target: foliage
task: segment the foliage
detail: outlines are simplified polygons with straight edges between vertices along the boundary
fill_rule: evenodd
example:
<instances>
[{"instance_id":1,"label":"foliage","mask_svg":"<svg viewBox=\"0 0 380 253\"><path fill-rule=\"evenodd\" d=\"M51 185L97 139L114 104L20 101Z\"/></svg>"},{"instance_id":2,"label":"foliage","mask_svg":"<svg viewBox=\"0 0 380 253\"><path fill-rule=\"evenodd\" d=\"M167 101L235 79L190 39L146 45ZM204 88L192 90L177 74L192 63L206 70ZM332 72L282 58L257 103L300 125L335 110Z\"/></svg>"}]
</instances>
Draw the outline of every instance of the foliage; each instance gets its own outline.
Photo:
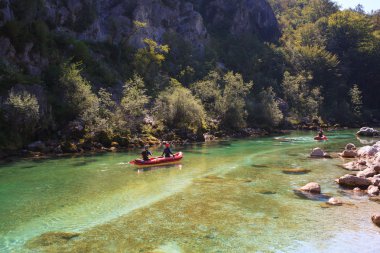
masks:
<instances>
[{"instance_id":1,"label":"foliage","mask_svg":"<svg viewBox=\"0 0 380 253\"><path fill-rule=\"evenodd\" d=\"M126 122L128 127L134 130L141 124L144 117L146 113L146 107L149 101L149 97L146 95L146 91L144 81L139 75L135 74L132 78L127 81L124 86L123 95L121 102L122 111L125 116Z\"/></svg>"},{"instance_id":2,"label":"foliage","mask_svg":"<svg viewBox=\"0 0 380 253\"><path fill-rule=\"evenodd\" d=\"M229 72L224 75L222 82L223 81L224 88L223 92L222 99L220 106L220 110L222 117L222 124L225 128L235 130L243 129L246 125L246 121L245 121L247 114L245 106L245 99L253 85L253 82L245 83L241 75L237 73L235 75L233 72Z\"/></svg>"},{"instance_id":3,"label":"foliage","mask_svg":"<svg viewBox=\"0 0 380 253\"><path fill-rule=\"evenodd\" d=\"M349 95L350 93L352 107L354 115L359 118L360 118L362 109L362 93L359 88L358 85L355 84L350 90Z\"/></svg>"},{"instance_id":4,"label":"foliage","mask_svg":"<svg viewBox=\"0 0 380 253\"><path fill-rule=\"evenodd\" d=\"M25 141L28 141L35 133L38 127L38 124L40 120L39 105L38 101L36 97L25 90L18 91L11 89L5 102L2 106L1 110L4 118L4 122L3 122L6 126L6 130L9 135L8 138L13 141L16 145L20 145L25 144Z\"/></svg>"},{"instance_id":5,"label":"foliage","mask_svg":"<svg viewBox=\"0 0 380 253\"><path fill-rule=\"evenodd\" d=\"M206 111L208 116L214 118L218 118L220 115L220 104L222 100L221 82L221 77L217 71L211 71L206 77L199 81L192 84L189 88L192 90L196 97L200 99Z\"/></svg>"},{"instance_id":6,"label":"foliage","mask_svg":"<svg viewBox=\"0 0 380 253\"><path fill-rule=\"evenodd\" d=\"M304 118L308 118L310 119L319 115L319 109L323 99L320 93L320 87L315 87L313 88L309 86L309 82L312 80L312 76L306 73L300 74L296 76L292 76L289 72L285 72L284 76L284 80L282 84L283 89L284 97L288 104L290 109L290 116L300 119Z\"/></svg>"},{"instance_id":7,"label":"foliage","mask_svg":"<svg viewBox=\"0 0 380 253\"><path fill-rule=\"evenodd\" d=\"M283 119L283 115L279 107L279 102L276 98L276 95L271 86L266 89L264 89L260 92L256 101L251 101L249 104L249 121L261 127L274 127L278 126Z\"/></svg>"},{"instance_id":8,"label":"foliage","mask_svg":"<svg viewBox=\"0 0 380 253\"><path fill-rule=\"evenodd\" d=\"M190 131L194 133L203 129L205 121L205 113L202 105L200 101L192 95L190 90L185 88L180 85L172 85L165 90L161 92L155 102L154 111L155 117L164 123L167 128L174 129L178 129L183 130Z\"/></svg>"},{"instance_id":9,"label":"foliage","mask_svg":"<svg viewBox=\"0 0 380 253\"><path fill-rule=\"evenodd\" d=\"M90 125L93 125L99 108L99 101L96 95L92 92L91 88L91 84L81 75L82 70L80 69L81 63L64 63L62 66L62 73L59 80L59 88L58 92L62 95L62 100L59 101L57 106L60 107L58 113L66 119L72 120L80 118Z\"/></svg>"}]
</instances>

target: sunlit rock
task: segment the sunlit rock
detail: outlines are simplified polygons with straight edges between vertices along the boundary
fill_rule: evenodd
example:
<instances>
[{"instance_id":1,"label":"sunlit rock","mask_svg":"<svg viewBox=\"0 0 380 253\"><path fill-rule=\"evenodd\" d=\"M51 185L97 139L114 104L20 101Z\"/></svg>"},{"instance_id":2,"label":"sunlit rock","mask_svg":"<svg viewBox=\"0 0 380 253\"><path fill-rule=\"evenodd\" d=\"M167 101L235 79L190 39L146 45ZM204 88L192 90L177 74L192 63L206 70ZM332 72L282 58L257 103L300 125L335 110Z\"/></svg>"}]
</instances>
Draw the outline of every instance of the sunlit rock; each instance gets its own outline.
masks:
<instances>
[{"instance_id":1,"label":"sunlit rock","mask_svg":"<svg viewBox=\"0 0 380 253\"><path fill-rule=\"evenodd\" d=\"M361 188L365 187L365 188L371 185L371 181L365 178L363 178L355 176L348 174L346 174L338 179L337 181L339 185L350 187L357 187Z\"/></svg>"},{"instance_id":2,"label":"sunlit rock","mask_svg":"<svg viewBox=\"0 0 380 253\"><path fill-rule=\"evenodd\" d=\"M321 188L319 184L314 182L310 182L312 183L309 183L299 189L299 190L308 192L313 193L320 194L321 192Z\"/></svg>"},{"instance_id":3,"label":"sunlit rock","mask_svg":"<svg viewBox=\"0 0 380 253\"><path fill-rule=\"evenodd\" d=\"M373 214L371 218L373 223L379 227L380 227L380 213L376 213L374 214Z\"/></svg>"}]
</instances>

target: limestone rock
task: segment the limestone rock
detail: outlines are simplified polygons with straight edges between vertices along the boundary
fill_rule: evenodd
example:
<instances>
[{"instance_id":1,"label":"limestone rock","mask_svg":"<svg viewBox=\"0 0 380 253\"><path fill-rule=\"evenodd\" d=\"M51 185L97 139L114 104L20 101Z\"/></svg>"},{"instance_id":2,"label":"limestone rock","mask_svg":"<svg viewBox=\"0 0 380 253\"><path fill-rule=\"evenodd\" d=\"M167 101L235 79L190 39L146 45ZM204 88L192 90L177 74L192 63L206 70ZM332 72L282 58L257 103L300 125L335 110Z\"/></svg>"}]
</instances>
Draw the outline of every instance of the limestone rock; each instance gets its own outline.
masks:
<instances>
[{"instance_id":1,"label":"limestone rock","mask_svg":"<svg viewBox=\"0 0 380 253\"><path fill-rule=\"evenodd\" d=\"M344 186L350 187L354 187L365 188L371 185L371 181L365 178L363 178L355 176L349 174L345 174L347 175L343 176L337 180L338 184Z\"/></svg>"},{"instance_id":2,"label":"limestone rock","mask_svg":"<svg viewBox=\"0 0 380 253\"><path fill-rule=\"evenodd\" d=\"M371 136L369 137L376 136L380 136L380 132L374 129L375 128L366 127L362 127L357 133L357 135L362 136Z\"/></svg>"},{"instance_id":3,"label":"limestone rock","mask_svg":"<svg viewBox=\"0 0 380 253\"><path fill-rule=\"evenodd\" d=\"M312 183L309 183L299 189L299 190L308 192L313 193L320 194L321 192L321 188L319 184L314 182L310 182Z\"/></svg>"},{"instance_id":4,"label":"limestone rock","mask_svg":"<svg viewBox=\"0 0 380 253\"><path fill-rule=\"evenodd\" d=\"M373 214L371 218L373 223L379 227L380 227L380 213L376 213L374 214Z\"/></svg>"},{"instance_id":5,"label":"limestone rock","mask_svg":"<svg viewBox=\"0 0 380 253\"><path fill-rule=\"evenodd\" d=\"M318 148L314 148L310 155L310 157L315 158L331 158L331 156L324 152L322 149Z\"/></svg>"},{"instance_id":6,"label":"limestone rock","mask_svg":"<svg viewBox=\"0 0 380 253\"><path fill-rule=\"evenodd\" d=\"M347 150L344 150L341 154L342 157L347 158L354 158L358 155L357 154L356 150L353 150L349 149L351 150L345 149Z\"/></svg>"},{"instance_id":7,"label":"limestone rock","mask_svg":"<svg viewBox=\"0 0 380 253\"><path fill-rule=\"evenodd\" d=\"M358 177L369 178L367 177L372 177L377 174L375 170L372 168L368 168L363 171L358 172L357 175Z\"/></svg>"},{"instance_id":8,"label":"limestone rock","mask_svg":"<svg viewBox=\"0 0 380 253\"><path fill-rule=\"evenodd\" d=\"M361 148L357 151L359 157L371 157L375 155L379 150L376 146L365 146Z\"/></svg>"},{"instance_id":9,"label":"limestone rock","mask_svg":"<svg viewBox=\"0 0 380 253\"><path fill-rule=\"evenodd\" d=\"M336 198L333 197L331 198L327 201L327 204L335 206L340 206L344 203L342 201Z\"/></svg>"},{"instance_id":10,"label":"limestone rock","mask_svg":"<svg viewBox=\"0 0 380 253\"><path fill-rule=\"evenodd\" d=\"M367 190L367 193L371 196L375 196L379 195L379 187L377 186L370 185Z\"/></svg>"},{"instance_id":11,"label":"limestone rock","mask_svg":"<svg viewBox=\"0 0 380 253\"><path fill-rule=\"evenodd\" d=\"M352 143L348 143L345 147L345 150L356 150L356 146Z\"/></svg>"}]
</instances>

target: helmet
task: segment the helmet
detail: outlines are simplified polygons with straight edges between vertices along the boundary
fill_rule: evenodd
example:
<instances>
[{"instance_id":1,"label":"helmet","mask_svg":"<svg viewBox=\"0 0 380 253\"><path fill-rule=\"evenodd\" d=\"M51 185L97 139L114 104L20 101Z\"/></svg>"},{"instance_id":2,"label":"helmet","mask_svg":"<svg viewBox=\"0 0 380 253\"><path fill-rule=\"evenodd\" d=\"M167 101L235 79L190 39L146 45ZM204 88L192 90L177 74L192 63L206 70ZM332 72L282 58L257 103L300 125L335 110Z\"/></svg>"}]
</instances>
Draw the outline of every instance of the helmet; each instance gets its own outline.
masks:
<instances>
[{"instance_id":1,"label":"helmet","mask_svg":"<svg viewBox=\"0 0 380 253\"><path fill-rule=\"evenodd\" d=\"M166 142L165 147L170 147L170 145L171 144L167 143Z\"/></svg>"}]
</instances>

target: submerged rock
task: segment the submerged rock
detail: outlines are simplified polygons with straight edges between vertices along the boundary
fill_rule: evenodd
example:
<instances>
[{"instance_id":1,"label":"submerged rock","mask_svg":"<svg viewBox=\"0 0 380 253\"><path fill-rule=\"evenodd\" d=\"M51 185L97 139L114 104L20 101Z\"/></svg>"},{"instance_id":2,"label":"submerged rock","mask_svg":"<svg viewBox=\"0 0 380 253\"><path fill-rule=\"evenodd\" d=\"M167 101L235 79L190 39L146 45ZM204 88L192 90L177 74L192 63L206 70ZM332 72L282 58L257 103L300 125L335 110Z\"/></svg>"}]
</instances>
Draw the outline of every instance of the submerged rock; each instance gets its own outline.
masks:
<instances>
[{"instance_id":1,"label":"submerged rock","mask_svg":"<svg viewBox=\"0 0 380 253\"><path fill-rule=\"evenodd\" d=\"M80 236L80 233L59 232L49 232L43 234L28 242L28 246L31 247L35 247L48 246L56 244L62 244L66 243L76 237Z\"/></svg>"},{"instance_id":2,"label":"submerged rock","mask_svg":"<svg viewBox=\"0 0 380 253\"><path fill-rule=\"evenodd\" d=\"M295 190L293 190L294 194L299 197L305 199L307 199L317 201L327 201L330 197L330 196L323 194L312 193L307 191Z\"/></svg>"},{"instance_id":3,"label":"submerged rock","mask_svg":"<svg viewBox=\"0 0 380 253\"><path fill-rule=\"evenodd\" d=\"M300 191L304 191L312 193L319 194L321 193L321 188L319 184L314 182L310 182L312 183L309 183L299 189Z\"/></svg>"},{"instance_id":4,"label":"submerged rock","mask_svg":"<svg viewBox=\"0 0 380 253\"><path fill-rule=\"evenodd\" d=\"M346 174L337 180L337 183L340 185L350 187L354 187L365 188L371 185L371 181L365 178L363 178L355 176L348 174Z\"/></svg>"},{"instance_id":5,"label":"submerged rock","mask_svg":"<svg viewBox=\"0 0 380 253\"><path fill-rule=\"evenodd\" d=\"M314 148L312 152L310 153L310 157L315 158L330 158L332 157L321 149L319 148Z\"/></svg>"},{"instance_id":6,"label":"submerged rock","mask_svg":"<svg viewBox=\"0 0 380 253\"><path fill-rule=\"evenodd\" d=\"M340 200L336 198L333 197L331 198L327 201L328 206L329 205L335 206L339 206L343 205L343 202Z\"/></svg>"},{"instance_id":7,"label":"submerged rock","mask_svg":"<svg viewBox=\"0 0 380 253\"><path fill-rule=\"evenodd\" d=\"M285 174L296 174L294 175L306 174L310 172L311 172L311 170L299 168L295 168L297 169L286 169L281 171Z\"/></svg>"},{"instance_id":8,"label":"submerged rock","mask_svg":"<svg viewBox=\"0 0 380 253\"><path fill-rule=\"evenodd\" d=\"M380 213L376 213L374 214L373 214L371 218L373 223L379 227L380 227Z\"/></svg>"},{"instance_id":9,"label":"submerged rock","mask_svg":"<svg viewBox=\"0 0 380 253\"><path fill-rule=\"evenodd\" d=\"M380 204L380 196L370 196L369 199L370 200L374 202L376 202Z\"/></svg>"}]
</instances>

